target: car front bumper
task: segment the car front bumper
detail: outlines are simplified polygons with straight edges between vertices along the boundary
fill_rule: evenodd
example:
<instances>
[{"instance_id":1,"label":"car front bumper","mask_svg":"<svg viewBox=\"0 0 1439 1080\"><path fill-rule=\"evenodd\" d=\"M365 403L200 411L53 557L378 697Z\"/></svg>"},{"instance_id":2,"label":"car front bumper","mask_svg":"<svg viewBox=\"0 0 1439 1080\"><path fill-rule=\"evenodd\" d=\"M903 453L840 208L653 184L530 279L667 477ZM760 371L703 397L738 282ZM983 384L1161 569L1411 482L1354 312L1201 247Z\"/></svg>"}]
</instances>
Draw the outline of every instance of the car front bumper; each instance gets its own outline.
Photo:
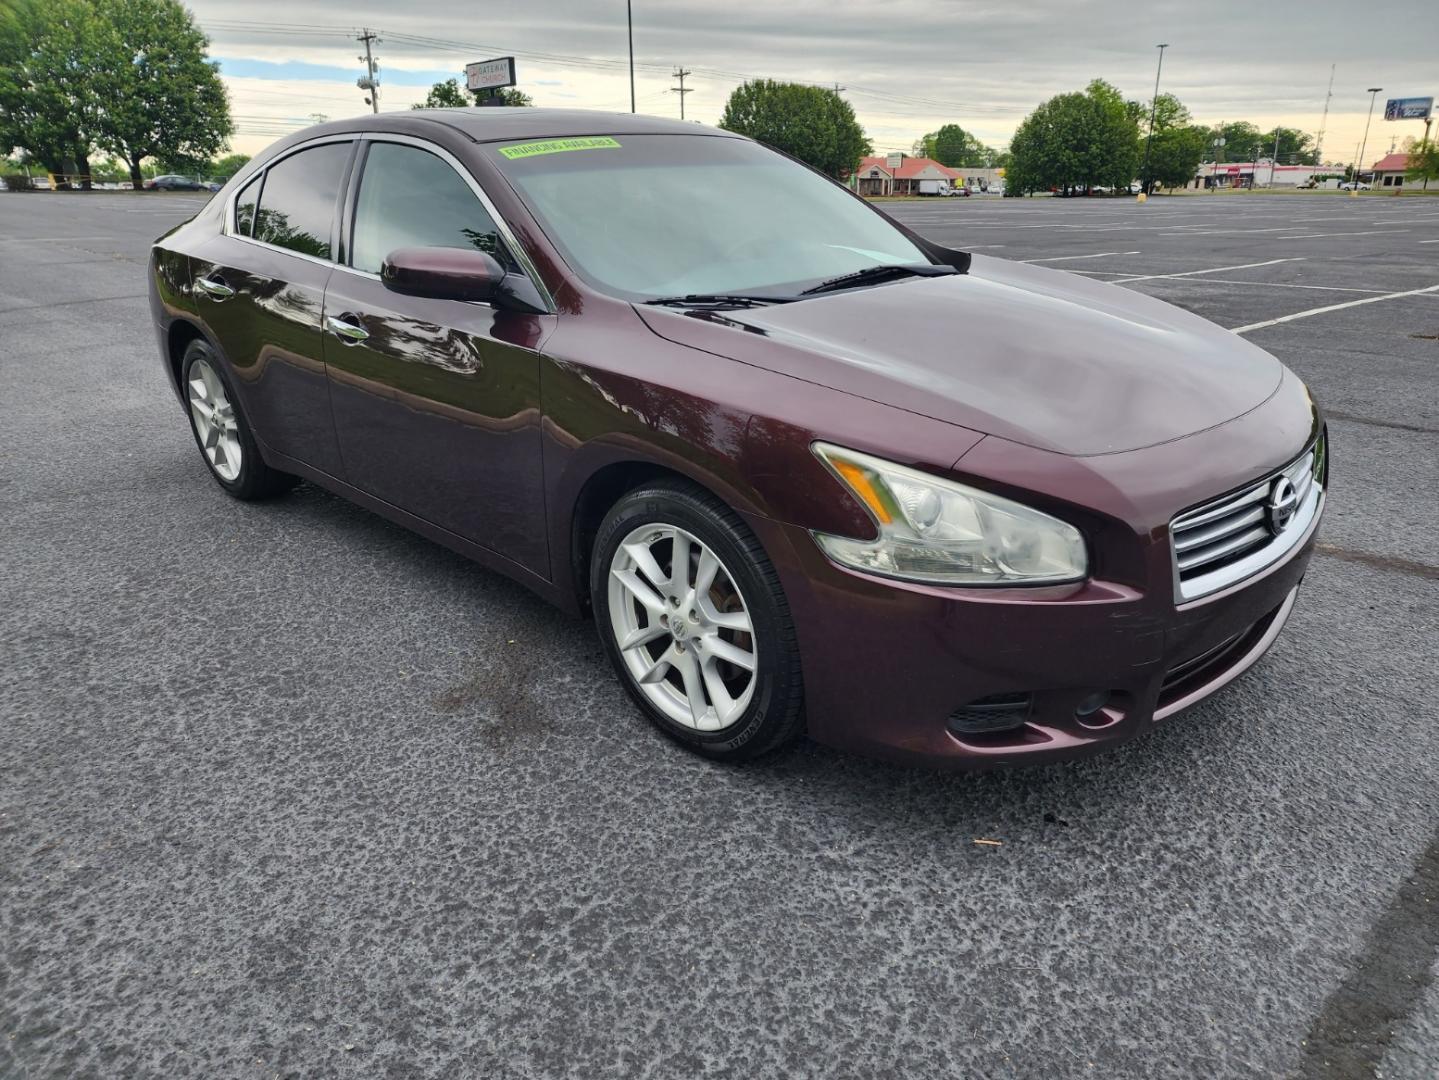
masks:
<instances>
[{"instance_id":1,"label":"car front bumper","mask_svg":"<svg viewBox=\"0 0 1439 1080\"><path fill-rule=\"evenodd\" d=\"M976 769L1084 756L1133 737L1213 694L1253 665L1268 650L1288 620L1311 555L1319 514L1285 557L1238 585L1200 600L1180 604L1165 586L1145 591L1101 581L1043 589L948 589L888 581L845 570L826 559L803 529L774 523L795 563L780 567L799 634L810 736L820 742L872 756L945 768ZM950 719L959 709L977 700L1029 694L1022 724L1000 732L956 733ZM1095 693L1109 693L1108 704L1090 716L1076 713Z\"/></svg>"}]
</instances>

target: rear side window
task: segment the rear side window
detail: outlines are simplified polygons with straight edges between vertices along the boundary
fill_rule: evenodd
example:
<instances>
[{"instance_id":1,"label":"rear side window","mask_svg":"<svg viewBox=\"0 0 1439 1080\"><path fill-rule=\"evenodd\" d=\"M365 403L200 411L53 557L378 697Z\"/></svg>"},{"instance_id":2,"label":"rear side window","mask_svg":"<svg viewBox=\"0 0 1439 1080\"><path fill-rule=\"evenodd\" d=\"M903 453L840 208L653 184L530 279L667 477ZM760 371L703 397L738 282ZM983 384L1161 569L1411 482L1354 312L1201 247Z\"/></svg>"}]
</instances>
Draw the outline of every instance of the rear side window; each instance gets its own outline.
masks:
<instances>
[{"instance_id":1,"label":"rear side window","mask_svg":"<svg viewBox=\"0 0 1439 1080\"><path fill-rule=\"evenodd\" d=\"M252 235L256 206L259 198L261 178L257 176L240 193L236 198L235 209L235 228L238 235L248 237Z\"/></svg>"},{"instance_id":2,"label":"rear side window","mask_svg":"<svg viewBox=\"0 0 1439 1080\"><path fill-rule=\"evenodd\" d=\"M267 170L256 214L253 234L256 239L304 254L324 259L332 258L331 237L339 190L351 149L351 143L326 143L289 156Z\"/></svg>"},{"instance_id":3,"label":"rear side window","mask_svg":"<svg viewBox=\"0 0 1439 1080\"><path fill-rule=\"evenodd\" d=\"M493 255L509 271L515 266L499 239L495 222L465 180L446 161L422 149L402 144L374 142L369 147L355 207L352 262L356 269L378 273L386 256L397 248L416 246L473 248Z\"/></svg>"}]
</instances>

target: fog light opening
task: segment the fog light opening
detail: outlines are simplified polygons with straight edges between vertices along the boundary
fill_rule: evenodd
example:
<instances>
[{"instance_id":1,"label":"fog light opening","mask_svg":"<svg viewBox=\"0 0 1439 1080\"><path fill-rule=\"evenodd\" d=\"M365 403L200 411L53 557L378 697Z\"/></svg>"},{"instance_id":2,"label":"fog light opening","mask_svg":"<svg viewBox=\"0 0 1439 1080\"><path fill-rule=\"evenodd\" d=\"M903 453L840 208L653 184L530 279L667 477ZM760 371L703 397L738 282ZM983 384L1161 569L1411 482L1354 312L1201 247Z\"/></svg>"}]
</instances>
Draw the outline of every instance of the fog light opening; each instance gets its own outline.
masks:
<instances>
[{"instance_id":1,"label":"fog light opening","mask_svg":"<svg viewBox=\"0 0 1439 1080\"><path fill-rule=\"evenodd\" d=\"M1082 700L1075 710L1076 717L1081 720L1086 720L1102 710L1108 705L1113 695L1110 690L1094 691Z\"/></svg>"},{"instance_id":2,"label":"fog light opening","mask_svg":"<svg viewBox=\"0 0 1439 1080\"><path fill-rule=\"evenodd\" d=\"M1012 692L982 697L961 706L950 715L947 725L951 733L958 736L1005 732L1023 728L1031 710L1032 696L1029 692Z\"/></svg>"}]
</instances>

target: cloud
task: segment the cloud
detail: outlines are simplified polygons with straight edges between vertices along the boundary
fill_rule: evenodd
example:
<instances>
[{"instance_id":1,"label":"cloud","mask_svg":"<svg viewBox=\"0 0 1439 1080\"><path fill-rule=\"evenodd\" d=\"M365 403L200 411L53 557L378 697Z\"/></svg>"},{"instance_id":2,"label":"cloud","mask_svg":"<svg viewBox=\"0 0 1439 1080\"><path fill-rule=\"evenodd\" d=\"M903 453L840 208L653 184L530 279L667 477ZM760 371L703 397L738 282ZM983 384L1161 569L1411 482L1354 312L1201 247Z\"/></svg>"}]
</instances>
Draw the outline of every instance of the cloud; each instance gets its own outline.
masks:
<instances>
[{"instance_id":1,"label":"cloud","mask_svg":"<svg viewBox=\"0 0 1439 1080\"><path fill-rule=\"evenodd\" d=\"M1040 101L1103 76L1131 98L1147 98L1153 89L1157 42L1167 42L1163 82L1204 124L1239 119L1318 130L1332 61L1339 62L1325 145L1334 156L1351 155L1363 129L1367 85L1385 85L1387 97L1439 93L1432 57L1432 35L1402 31L1432 24L1429 0L1391 0L1378 18L1331 0L1150 0L1138 5L1091 0L742 0L670 0L635 8L636 87L644 109L679 115L671 72L679 65L691 70L686 115L707 122L717 121L729 93L749 75L840 85L880 149L906 147L918 134L954 120L994 145L1006 143L1018 122ZM358 24L378 29L385 109L408 103L407 86L456 74L468 60L515 54L520 83L540 104L559 103L559 84L583 106L629 109L628 59L624 7L597 0L547 0L542 4L495 1L479 20L469 0L434 0L400 9L388 0L248 0L242 22L232 5L215 0L190 0L193 11L228 66L243 58L315 66L354 96ZM1370 144L1421 132L1423 125L1375 121Z\"/></svg>"}]
</instances>

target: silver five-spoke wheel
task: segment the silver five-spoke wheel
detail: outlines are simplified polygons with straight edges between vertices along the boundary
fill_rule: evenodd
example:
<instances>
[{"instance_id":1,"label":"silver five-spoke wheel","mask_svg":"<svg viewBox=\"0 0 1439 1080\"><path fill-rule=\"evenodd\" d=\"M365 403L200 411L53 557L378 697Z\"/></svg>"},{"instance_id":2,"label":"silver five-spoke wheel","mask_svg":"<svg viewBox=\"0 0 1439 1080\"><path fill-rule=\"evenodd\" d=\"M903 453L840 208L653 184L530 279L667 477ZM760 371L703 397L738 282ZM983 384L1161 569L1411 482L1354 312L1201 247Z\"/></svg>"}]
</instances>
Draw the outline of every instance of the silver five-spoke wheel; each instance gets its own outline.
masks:
<instances>
[{"instance_id":1,"label":"silver five-spoke wheel","mask_svg":"<svg viewBox=\"0 0 1439 1080\"><path fill-rule=\"evenodd\" d=\"M690 533L676 526L652 524L631 531L614 551L608 575L608 603L611 627L624 664L647 700L675 722L698 731L718 731L740 719L753 696L756 683L757 649L749 610L733 576L712 550Z\"/></svg>"},{"instance_id":2,"label":"silver five-spoke wheel","mask_svg":"<svg viewBox=\"0 0 1439 1080\"><path fill-rule=\"evenodd\" d=\"M241 471L242 453L236 416L220 378L206 358L200 357L189 366L188 402L203 451L216 474L226 481L234 481Z\"/></svg>"}]
</instances>

